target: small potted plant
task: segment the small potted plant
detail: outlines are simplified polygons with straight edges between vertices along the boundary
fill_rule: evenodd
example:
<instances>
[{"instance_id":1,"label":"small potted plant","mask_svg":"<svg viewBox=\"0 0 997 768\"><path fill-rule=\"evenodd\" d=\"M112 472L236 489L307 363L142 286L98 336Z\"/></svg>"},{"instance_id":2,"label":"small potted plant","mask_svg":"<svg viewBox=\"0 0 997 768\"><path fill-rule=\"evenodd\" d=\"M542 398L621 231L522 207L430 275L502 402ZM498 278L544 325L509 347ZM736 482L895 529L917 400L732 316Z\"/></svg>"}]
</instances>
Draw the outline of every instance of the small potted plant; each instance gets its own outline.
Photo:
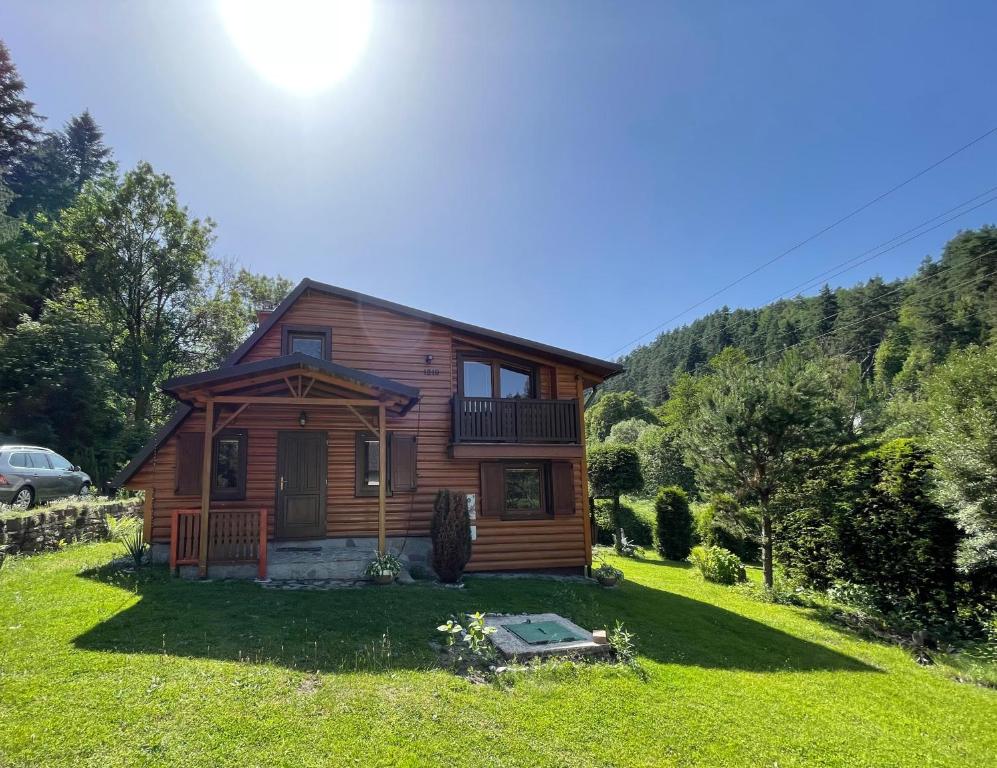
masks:
<instances>
[{"instance_id":1,"label":"small potted plant","mask_svg":"<svg viewBox=\"0 0 997 768\"><path fill-rule=\"evenodd\" d=\"M388 584L392 583L402 567L401 562L398 557L391 553L378 553L365 569L365 574L378 584Z\"/></svg>"},{"instance_id":2,"label":"small potted plant","mask_svg":"<svg viewBox=\"0 0 997 768\"><path fill-rule=\"evenodd\" d=\"M622 581L624 575L622 571L610 565L609 563L602 561L600 566L594 571L594 575L598 582L604 587L615 587L618 582Z\"/></svg>"}]
</instances>

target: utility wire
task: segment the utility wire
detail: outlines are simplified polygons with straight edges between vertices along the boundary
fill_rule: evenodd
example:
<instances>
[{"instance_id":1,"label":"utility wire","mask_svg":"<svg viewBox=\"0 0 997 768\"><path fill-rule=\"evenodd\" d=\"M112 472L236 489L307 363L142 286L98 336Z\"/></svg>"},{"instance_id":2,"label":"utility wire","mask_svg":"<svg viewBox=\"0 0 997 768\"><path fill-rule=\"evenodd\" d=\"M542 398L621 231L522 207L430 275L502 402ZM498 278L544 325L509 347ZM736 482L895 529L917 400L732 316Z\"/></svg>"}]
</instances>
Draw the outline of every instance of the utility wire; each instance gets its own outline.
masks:
<instances>
[{"instance_id":1,"label":"utility wire","mask_svg":"<svg viewBox=\"0 0 997 768\"><path fill-rule=\"evenodd\" d=\"M728 283L708 296L685 309L651 329L613 351L611 357L624 350L704 304L797 250L911 183L927 173L997 132L997 127L994 127L953 151L872 199L863 204L777 255L757 266L743 275Z\"/></svg>"},{"instance_id":2,"label":"utility wire","mask_svg":"<svg viewBox=\"0 0 997 768\"><path fill-rule=\"evenodd\" d=\"M861 318L829 331L784 347L779 350L774 350L748 361L750 365L759 362L775 354L781 354L789 350L802 345L811 343L839 332L865 323L872 319L893 313L897 309L889 309L878 313ZM983 279L997 274L997 269L952 286L948 286L923 298L928 299L933 298L947 291L951 291L979 281Z\"/></svg>"},{"instance_id":3,"label":"utility wire","mask_svg":"<svg viewBox=\"0 0 997 768\"><path fill-rule=\"evenodd\" d=\"M914 227L827 270L818 276L807 281L776 296L764 304L771 304L795 291L802 286L807 286L806 291L819 284L892 251L941 227L950 222L997 200L997 194L966 210L952 216L931 227L898 242L894 241L962 207L984 195L997 191L996 186L938 215L924 221ZM743 326L755 318L752 313L747 316L730 322L703 336L702 341L714 338L725 331ZM835 273L834 270L847 264L851 264ZM817 279L824 275L829 275L823 279Z\"/></svg>"}]
</instances>

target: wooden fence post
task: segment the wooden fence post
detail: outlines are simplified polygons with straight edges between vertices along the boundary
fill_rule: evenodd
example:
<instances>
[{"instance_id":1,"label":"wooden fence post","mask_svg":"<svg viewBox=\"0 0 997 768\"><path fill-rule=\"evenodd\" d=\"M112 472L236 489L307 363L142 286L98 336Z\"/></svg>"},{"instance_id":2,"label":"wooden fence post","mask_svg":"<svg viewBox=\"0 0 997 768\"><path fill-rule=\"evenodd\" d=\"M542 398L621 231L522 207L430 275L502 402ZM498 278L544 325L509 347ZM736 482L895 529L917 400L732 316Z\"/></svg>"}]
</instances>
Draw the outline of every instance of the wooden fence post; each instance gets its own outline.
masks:
<instances>
[{"instance_id":1,"label":"wooden fence post","mask_svg":"<svg viewBox=\"0 0 997 768\"><path fill-rule=\"evenodd\" d=\"M267 538L268 516L268 511L265 507L260 509L259 524L259 541L258 564L258 579L264 582L267 578L267 560L268 554L267 547L268 536Z\"/></svg>"}]
</instances>

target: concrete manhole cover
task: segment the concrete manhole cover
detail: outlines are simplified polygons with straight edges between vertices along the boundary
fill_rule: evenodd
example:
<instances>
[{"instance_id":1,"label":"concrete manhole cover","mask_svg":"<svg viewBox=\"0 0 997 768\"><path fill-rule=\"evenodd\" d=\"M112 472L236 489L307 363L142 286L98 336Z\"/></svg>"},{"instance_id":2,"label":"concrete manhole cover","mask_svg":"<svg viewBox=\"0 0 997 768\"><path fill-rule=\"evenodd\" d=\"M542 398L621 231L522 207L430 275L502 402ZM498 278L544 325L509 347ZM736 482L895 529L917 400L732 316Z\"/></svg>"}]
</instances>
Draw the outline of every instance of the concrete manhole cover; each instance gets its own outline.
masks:
<instances>
[{"instance_id":1,"label":"concrete manhole cover","mask_svg":"<svg viewBox=\"0 0 997 768\"><path fill-rule=\"evenodd\" d=\"M485 625L497 629L489 638L505 659L517 659L562 655L606 654L611 650L608 644L595 642L591 633L558 614L545 613L513 615L487 614L484 619Z\"/></svg>"}]
</instances>

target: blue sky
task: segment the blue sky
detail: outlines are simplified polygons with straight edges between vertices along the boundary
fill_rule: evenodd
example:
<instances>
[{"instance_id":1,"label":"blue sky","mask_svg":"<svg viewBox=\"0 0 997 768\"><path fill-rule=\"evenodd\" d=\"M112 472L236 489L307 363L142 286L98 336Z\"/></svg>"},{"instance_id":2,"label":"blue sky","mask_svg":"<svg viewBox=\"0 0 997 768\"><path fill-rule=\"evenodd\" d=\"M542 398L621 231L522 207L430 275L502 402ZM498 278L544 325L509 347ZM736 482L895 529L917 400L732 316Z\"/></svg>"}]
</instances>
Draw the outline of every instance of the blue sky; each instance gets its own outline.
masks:
<instances>
[{"instance_id":1,"label":"blue sky","mask_svg":"<svg viewBox=\"0 0 997 768\"><path fill-rule=\"evenodd\" d=\"M216 255L233 257L255 271L313 278L598 356L605 355L997 124L995 2L623 2L417 2L410 0L375 4L369 46L348 78L317 96L302 97L269 84L235 51L211 2L46 2L8 0L0 10L0 30L40 110L54 127L89 107L124 168L144 159L173 176L191 213L218 221ZM722 305L752 306L997 184L996 134L682 319ZM846 285L874 274L906 275L961 227L997 222L996 202L836 279Z\"/></svg>"}]
</instances>

